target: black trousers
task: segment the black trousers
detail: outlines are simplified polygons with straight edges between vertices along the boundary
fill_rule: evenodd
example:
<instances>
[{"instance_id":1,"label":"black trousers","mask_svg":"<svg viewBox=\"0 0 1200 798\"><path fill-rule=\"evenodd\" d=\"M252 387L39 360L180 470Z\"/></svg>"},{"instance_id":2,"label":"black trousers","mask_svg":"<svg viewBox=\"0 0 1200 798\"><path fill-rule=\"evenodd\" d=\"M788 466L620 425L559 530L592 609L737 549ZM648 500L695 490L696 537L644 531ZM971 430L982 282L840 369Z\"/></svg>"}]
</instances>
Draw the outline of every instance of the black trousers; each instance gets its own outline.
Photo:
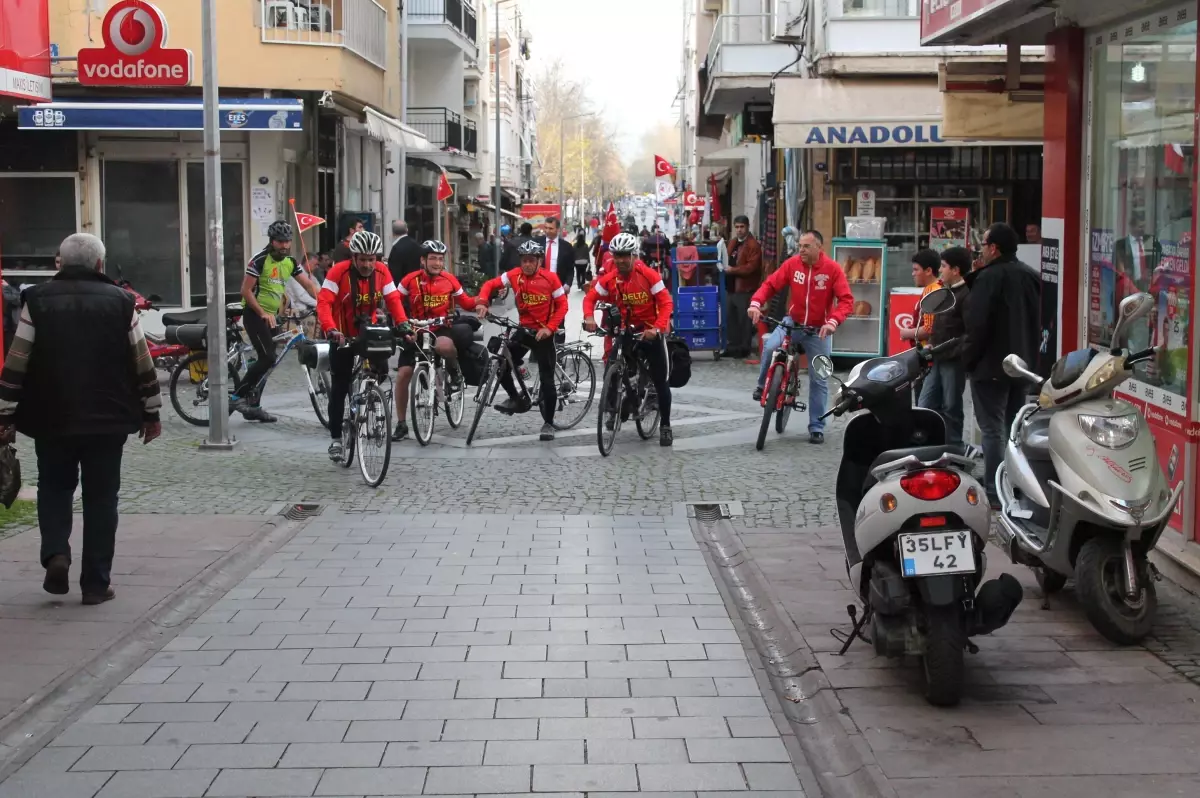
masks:
<instances>
[{"instance_id":1,"label":"black trousers","mask_svg":"<svg viewBox=\"0 0 1200 798\"><path fill-rule=\"evenodd\" d=\"M328 412L329 416L331 437L335 440L341 439L347 397L351 388L354 362L354 353L351 347L333 348L330 354L330 380Z\"/></svg>"},{"instance_id":2,"label":"black trousers","mask_svg":"<svg viewBox=\"0 0 1200 798\"><path fill-rule=\"evenodd\" d=\"M514 336L508 347L514 360L519 361L528 353L532 353L538 364L540 385L540 409L545 422L552 423L555 414L557 402L555 373L556 353L553 336L538 342L532 333L522 332ZM500 381L509 397L516 399L520 397L512 372L505 369Z\"/></svg>"},{"instance_id":3,"label":"black trousers","mask_svg":"<svg viewBox=\"0 0 1200 798\"><path fill-rule=\"evenodd\" d=\"M669 363L665 337L661 333L656 339L648 341L644 340L638 341L633 354L644 356L655 391L662 426L671 426L672 393L669 384ZM615 399L615 390L606 397L606 405L611 408Z\"/></svg>"},{"instance_id":4,"label":"black trousers","mask_svg":"<svg viewBox=\"0 0 1200 798\"><path fill-rule=\"evenodd\" d=\"M736 356L745 356L751 352L754 332L754 326L750 321L747 314L752 296L751 293L731 293L727 293L727 350Z\"/></svg>"},{"instance_id":5,"label":"black trousers","mask_svg":"<svg viewBox=\"0 0 1200 798\"><path fill-rule=\"evenodd\" d=\"M122 456L127 434L87 435L37 439L35 443L38 471L37 511L41 537L41 561L44 568L53 556L62 555L71 558L70 538L73 524L73 493L82 481L83 537L80 583L83 593L103 593L109 586L118 520L118 497Z\"/></svg>"},{"instance_id":6,"label":"black trousers","mask_svg":"<svg viewBox=\"0 0 1200 798\"><path fill-rule=\"evenodd\" d=\"M238 392L240 398L246 399L253 405L260 404L266 378L274 365L276 354L274 338L275 332L260 316L252 312L247 312L241 317L248 337L255 350L257 358L254 364L248 369L242 386Z\"/></svg>"},{"instance_id":7,"label":"black trousers","mask_svg":"<svg viewBox=\"0 0 1200 798\"><path fill-rule=\"evenodd\" d=\"M588 279L589 264L587 262L581 263L577 262L575 266L576 274L576 279L578 287L582 289Z\"/></svg>"}]
</instances>

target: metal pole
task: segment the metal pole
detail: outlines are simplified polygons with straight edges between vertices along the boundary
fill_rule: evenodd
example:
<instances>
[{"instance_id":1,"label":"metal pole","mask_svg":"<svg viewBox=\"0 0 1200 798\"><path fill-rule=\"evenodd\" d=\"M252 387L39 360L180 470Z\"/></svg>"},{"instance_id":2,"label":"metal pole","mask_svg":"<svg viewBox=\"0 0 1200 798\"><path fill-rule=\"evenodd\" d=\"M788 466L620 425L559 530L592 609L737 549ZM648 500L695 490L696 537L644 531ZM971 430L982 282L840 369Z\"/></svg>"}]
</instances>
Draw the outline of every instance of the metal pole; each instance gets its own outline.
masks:
<instances>
[{"instance_id":1,"label":"metal pole","mask_svg":"<svg viewBox=\"0 0 1200 798\"><path fill-rule=\"evenodd\" d=\"M500 229L502 225L501 202L501 118L500 55L500 0L495 0L494 58L495 80L495 180L494 187L495 227L496 244L494 257L497 277L501 272L501 251L503 247L503 241L500 235Z\"/></svg>"},{"instance_id":2,"label":"metal pole","mask_svg":"<svg viewBox=\"0 0 1200 798\"><path fill-rule=\"evenodd\" d=\"M229 437L228 400L225 370L226 360L224 258L222 208L221 162L216 41L216 0L202 0L203 83L204 161L207 255L206 277L208 310L207 316L209 365L208 376L210 410L209 435L202 449L231 450L235 442Z\"/></svg>"},{"instance_id":3,"label":"metal pole","mask_svg":"<svg viewBox=\"0 0 1200 798\"><path fill-rule=\"evenodd\" d=\"M400 31L401 35L400 44L400 77L401 97L400 120L403 124L407 124L407 104L409 100L409 72L408 68L409 30L409 0L403 0L400 4ZM399 163L397 167L399 176L399 209L398 220L406 222L407 178L407 146L403 141L400 147Z\"/></svg>"},{"instance_id":4,"label":"metal pole","mask_svg":"<svg viewBox=\"0 0 1200 798\"><path fill-rule=\"evenodd\" d=\"M559 182L558 201L560 215L563 212L564 194L564 177L565 179L564 166L565 130L566 118L560 124Z\"/></svg>"}]
</instances>

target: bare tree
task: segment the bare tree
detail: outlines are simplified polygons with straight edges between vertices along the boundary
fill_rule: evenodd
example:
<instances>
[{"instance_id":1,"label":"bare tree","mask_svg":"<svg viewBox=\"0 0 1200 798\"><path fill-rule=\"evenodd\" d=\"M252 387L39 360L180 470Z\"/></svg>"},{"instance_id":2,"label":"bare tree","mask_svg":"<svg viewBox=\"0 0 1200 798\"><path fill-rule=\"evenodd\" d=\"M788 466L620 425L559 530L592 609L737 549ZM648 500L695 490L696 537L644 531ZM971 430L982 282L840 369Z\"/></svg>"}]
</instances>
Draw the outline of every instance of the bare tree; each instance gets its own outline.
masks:
<instances>
[{"instance_id":1,"label":"bare tree","mask_svg":"<svg viewBox=\"0 0 1200 798\"><path fill-rule=\"evenodd\" d=\"M603 110L590 102L588 82L569 79L560 59L546 65L536 78L535 108L538 134L537 145L539 163L535 164L535 200L543 202L557 202L561 180L564 197L577 198L582 183L584 194L590 203L599 199L606 200L624 191L626 186L626 172L618 151L616 130L603 119ZM559 173L560 133L563 141L563 175Z\"/></svg>"}]
</instances>

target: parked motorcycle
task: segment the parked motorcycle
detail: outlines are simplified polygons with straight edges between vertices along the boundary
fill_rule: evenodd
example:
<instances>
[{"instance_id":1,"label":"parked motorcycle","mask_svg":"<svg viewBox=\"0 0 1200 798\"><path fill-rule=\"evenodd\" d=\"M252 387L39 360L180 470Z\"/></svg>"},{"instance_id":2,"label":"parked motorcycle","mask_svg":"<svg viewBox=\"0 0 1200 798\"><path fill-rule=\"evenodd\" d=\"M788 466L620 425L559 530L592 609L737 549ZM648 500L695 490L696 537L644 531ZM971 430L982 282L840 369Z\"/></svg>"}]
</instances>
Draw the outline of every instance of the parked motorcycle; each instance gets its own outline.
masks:
<instances>
[{"instance_id":1,"label":"parked motorcycle","mask_svg":"<svg viewBox=\"0 0 1200 798\"><path fill-rule=\"evenodd\" d=\"M947 446L944 420L936 412L912 406L912 383L927 371L936 353L959 343L956 339L935 347L912 349L893 357L874 358L857 364L839 387L827 416L867 410L853 417L845 429L842 461L837 475L836 498L851 585L864 607L861 619L854 604L846 608L855 626L841 653L858 637L872 642L877 653L887 657L915 656L921 659L925 699L938 707L958 704L965 681L964 650L976 651L969 638L991 632L1006 624L1023 597L1018 581L1007 573L980 585L986 568L985 546L990 522L985 490L972 474L975 463L960 446ZM921 300L920 313L937 315L953 308L955 299L950 291L938 288ZM816 372L827 379L834 375L831 359L820 355L812 361ZM869 623L869 638L862 633Z\"/></svg>"},{"instance_id":2,"label":"parked motorcycle","mask_svg":"<svg viewBox=\"0 0 1200 798\"><path fill-rule=\"evenodd\" d=\"M1090 622L1105 637L1118 644L1136 644L1150 632L1157 608L1155 573L1147 560L1179 500L1184 485L1172 489L1158 462L1154 438L1142 414L1132 404L1112 397L1112 390L1133 375L1134 366L1157 356L1156 348L1131 353L1123 348L1134 323L1149 314L1154 299L1143 292L1122 300L1110 350L1084 349L1066 354L1054 365L1048 380L1031 371L1019 357L1011 354L1003 363L1007 375L1034 383L1039 400L1022 408L1012 425L1003 463L996 473L1001 541L1014 561L1032 567L1045 596L1058 592L1072 576L1078 597Z\"/></svg>"},{"instance_id":3,"label":"parked motorcycle","mask_svg":"<svg viewBox=\"0 0 1200 798\"><path fill-rule=\"evenodd\" d=\"M187 356L190 350L185 346L168 343L163 336L154 334L143 330L151 358L157 368L170 373L182 358ZM162 300L156 295L145 297L135 290L129 280L121 279L116 283L133 297L135 304L135 308L139 314L155 309L155 303Z\"/></svg>"}]
</instances>

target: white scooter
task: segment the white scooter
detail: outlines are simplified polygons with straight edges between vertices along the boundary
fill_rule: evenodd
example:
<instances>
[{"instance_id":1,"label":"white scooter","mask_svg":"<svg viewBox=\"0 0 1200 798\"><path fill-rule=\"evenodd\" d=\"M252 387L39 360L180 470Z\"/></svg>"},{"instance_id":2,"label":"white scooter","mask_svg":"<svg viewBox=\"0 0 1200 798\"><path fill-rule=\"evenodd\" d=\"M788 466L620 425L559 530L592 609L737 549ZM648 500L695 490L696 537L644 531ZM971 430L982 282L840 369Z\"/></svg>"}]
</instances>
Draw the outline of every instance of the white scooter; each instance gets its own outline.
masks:
<instances>
[{"instance_id":1,"label":"white scooter","mask_svg":"<svg viewBox=\"0 0 1200 798\"><path fill-rule=\"evenodd\" d=\"M985 547L990 523L986 492L972 474L975 463L960 446L945 445L945 421L936 412L912 406L912 384L929 366L939 350L957 345L957 339L931 349L913 349L893 357L876 358L857 364L838 389L829 416L865 409L847 424L835 492L850 581L865 610L858 620L854 604L847 608L855 627L842 648L842 654L870 622L869 637L877 653L884 656L918 656L922 662L925 698L934 705L951 706L960 701L965 679L964 650L976 651L969 638L991 632L1005 625L1022 599L1021 585L1008 573L980 585L986 566ZM954 307L954 295L940 288L922 298L920 312L938 314ZM814 370L826 379L832 376L833 364L821 355L813 360Z\"/></svg>"},{"instance_id":2,"label":"white scooter","mask_svg":"<svg viewBox=\"0 0 1200 798\"><path fill-rule=\"evenodd\" d=\"M1157 349L1129 352L1123 348L1133 323L1149 314L1154 300L1145 293L1128 296L1121 303L1110 350L1082 349L1063 356L1045 381L1014 354L1004 360L1007 375L1032 382L1040 393L1037 403L1023 407L1012 424L1003 462L996 473L1001 541L1015 562L1032 567L1045 596L1061 590L1073 575L1077 594L1090 622L1105 637L1118 644L1136 644L1150 632L1157 606L1154 572L1147 560L1181 496L1182 483L1173 490L1159 465L1153 436L1142 414L1132 404L1112 398L1112 390L1133 375L1134 365L1155 358Z\"/></svg>"}]
</instances>

